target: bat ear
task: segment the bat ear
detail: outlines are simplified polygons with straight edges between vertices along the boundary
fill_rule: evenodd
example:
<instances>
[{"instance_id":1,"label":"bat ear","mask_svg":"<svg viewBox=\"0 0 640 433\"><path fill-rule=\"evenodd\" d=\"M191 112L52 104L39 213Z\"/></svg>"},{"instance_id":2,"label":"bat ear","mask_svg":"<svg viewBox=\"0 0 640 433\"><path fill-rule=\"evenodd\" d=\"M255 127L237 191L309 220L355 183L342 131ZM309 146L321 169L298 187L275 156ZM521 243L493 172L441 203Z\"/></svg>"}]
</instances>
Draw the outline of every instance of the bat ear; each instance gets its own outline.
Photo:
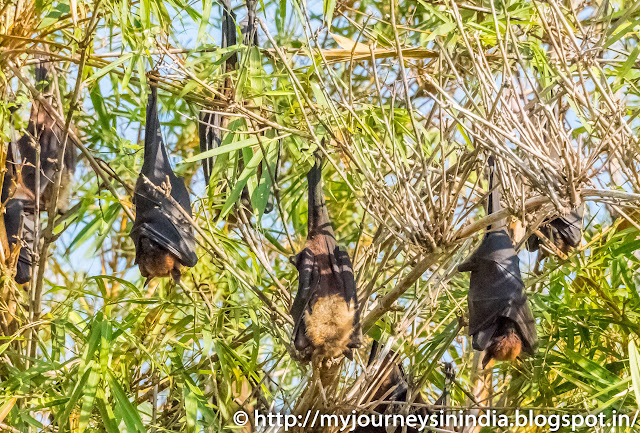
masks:
<instances>
[{"instance_id":1,"label":"bat ear","mask_svg":"<svg viewBox=\"0 0 640 433\"><path fill-rule=\"evenodd\" d=\"M458 266L458 271L461 272L469 272L475 270L477 266L476 267L476 262L474 257L470 257L470 258L466 260Z\"/></svg>"},{"instance_id":2,"label":"bat ear","mask_svg":"<svg viewBox=\"0 0 640 433\"><path fill-rule=\"evenodd\" d=\"M297 266L297 255L293 255L289 256L289 261L292 265Z\"/></svg>"},{"instance_id":3,"label":"bat ear","mask_svg":"<svg viewBox=\"0 0 640 433\"><path fill-rule=\"evenodd\" d=\"M491 352L486 351L482 361L482 367L483 369L487 368L488 365L490 369L493 366L492 357L490 353Z\"/></svg>"},{"instance_id":4,"label":"bat ear","mask_svg":"<svg viewBox=\"0 0 640 433\"><path fill-rule=\"evenodd\" d=\"M353 349L359 348L362 345L363 339L360 323L354 323L354 329L352 333L350 341L347 345L348 348Z\"/></svg>"},{"instance_id":5,"label":"bat ear","mask_svg":"<svg viewBox=\"0 0 640 433\"><path fill-rule=\"evenodd\" d=\"M349 349L345 349L343 352L343 355L350 360L353 360L353 351L350 347Z\"/></svg>"},{"instance_id":6,"label":"bat ear","mask_svg":"<svg viewBox=\"0 0 640 433\"><path fill-rule=\"evenodd\" d=\"M171 275L176 284L176 285L180 285L181 273L179 269L175 269L175 268L171 270Z\"/></svg>"}]
</instances>

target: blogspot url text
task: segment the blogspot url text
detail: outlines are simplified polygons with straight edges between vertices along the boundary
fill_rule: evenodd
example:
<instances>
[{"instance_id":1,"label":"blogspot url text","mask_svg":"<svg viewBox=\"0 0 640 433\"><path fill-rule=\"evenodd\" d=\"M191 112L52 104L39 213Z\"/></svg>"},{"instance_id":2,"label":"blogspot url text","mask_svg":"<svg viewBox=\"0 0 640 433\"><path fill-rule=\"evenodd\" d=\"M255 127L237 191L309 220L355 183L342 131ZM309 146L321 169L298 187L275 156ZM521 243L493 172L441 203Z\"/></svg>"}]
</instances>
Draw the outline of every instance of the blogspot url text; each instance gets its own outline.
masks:
<instances>
[{"instance_id":1,"label":"blogspot url text","mask_svg":"<svg viewBox=\"0 0 640 433\"><path fill-rule=\"evenodd\" d=\"M353 431L358 427L406 427L424 431L430 428L440 428L470 426L514 428L521 427L546 427L551 433L562 428L569 428L573 431L584 428L605 427L635 427L639 411L632 414L620 414L615 411L609 414L576 414L540 413L533 410L516 410L514 414L509 415L492 410L477 415L461 411L450 413L438 412L424 415L416 414L401 415L397 414L358 414L354 411L346 414L330 414L313 411L298 415L273 413L264 414L256 411L252 414L255 427L273 427L282 428L286 431L298 428L321 428L338 427L341 432ZM236 425L243 426L250 421L249 414L243 411L237 411L233 418Z\"/></svg>"}]
</instances>

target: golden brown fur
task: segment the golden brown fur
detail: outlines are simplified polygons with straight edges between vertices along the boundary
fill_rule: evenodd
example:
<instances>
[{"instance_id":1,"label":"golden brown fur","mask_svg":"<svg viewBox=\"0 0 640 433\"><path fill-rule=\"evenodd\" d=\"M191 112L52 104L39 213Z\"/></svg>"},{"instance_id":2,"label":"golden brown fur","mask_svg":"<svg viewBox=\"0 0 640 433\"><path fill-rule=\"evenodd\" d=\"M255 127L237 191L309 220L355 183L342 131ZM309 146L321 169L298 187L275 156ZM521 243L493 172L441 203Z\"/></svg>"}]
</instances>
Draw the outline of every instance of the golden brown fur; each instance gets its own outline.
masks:
<instances>
[{"instance_id":1,"label":"golden brown fur","mask_svg":"<svg viewBox=\"0 0 640 433\"><path fill-rule=\"evenodd\" d=\"M138 263L142 276L146 278L152 278L157 277L161 278L171 276L175 279L179 279L180 271L181 267L177 259L171 253L154 242L146 238L142 238L140 242L140 250L137 255Z\"/></svg>"},{"instance_id":2,"label":"golden brown fur","mask_svg":"<svg viewBox=\"0 0 640 433\"><path fill-rule=\"evenodd\" d=\"M487 366L492 358L498 361L513 361L520 355L522 348L522 341L517 329L512 321L507 319L504 323L502 329L499 328L490 345L486 350L486 353L483 360L483 369Z\"/></svg>"},{"instance_id":3,"label":"golden brown fur","mask_svg":"<svg viewBox=\"0 0 640 433\"><path fill-rule=\"evenodd\" d=\"M338 294L330 296L320 297L314 306L311 313L305 312L306 333L315 348L314 357L321 359L329 359L339 356L348 349L347 345L350 341L353 330L353 325L355 309L353 304L347 305L344 298Z\"/></svg>"}]
</instances>

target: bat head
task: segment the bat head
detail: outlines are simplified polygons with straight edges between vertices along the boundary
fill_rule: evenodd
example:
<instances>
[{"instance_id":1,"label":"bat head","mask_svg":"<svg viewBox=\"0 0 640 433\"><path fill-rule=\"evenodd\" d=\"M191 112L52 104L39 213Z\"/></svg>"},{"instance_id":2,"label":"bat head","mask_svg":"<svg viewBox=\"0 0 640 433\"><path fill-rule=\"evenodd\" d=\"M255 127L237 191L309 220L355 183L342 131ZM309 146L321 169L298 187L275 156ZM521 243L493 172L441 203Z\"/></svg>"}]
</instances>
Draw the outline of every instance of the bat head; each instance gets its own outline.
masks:
<instances>
[{"instance_id":1,"label":"bat head","mask_svg":"<svg viewBox=\"0 0 640 433\"><path fill-rule=\"evenodd\" d=\"M491 359L495 359L498 361L513 361L519 356L522 350L522 339L515 323L511 319L504 318L500 322L483 359L483 368L486 368Z\"/></svg>"},{"instance_id":2,"label":"bat head","mask_svg":"<svg viewBox=\"0 0 640 433\"><path fill-rule=\"evenodd\" d=\"M137 249L136 260L139 266L142 276L149 279L156 277L162 278L171 276L178 281L179 277L176 279L176 274L181 276L180 265L176 257L167 250L149 238L142 237Z\"/></svg>"}]
</instances>

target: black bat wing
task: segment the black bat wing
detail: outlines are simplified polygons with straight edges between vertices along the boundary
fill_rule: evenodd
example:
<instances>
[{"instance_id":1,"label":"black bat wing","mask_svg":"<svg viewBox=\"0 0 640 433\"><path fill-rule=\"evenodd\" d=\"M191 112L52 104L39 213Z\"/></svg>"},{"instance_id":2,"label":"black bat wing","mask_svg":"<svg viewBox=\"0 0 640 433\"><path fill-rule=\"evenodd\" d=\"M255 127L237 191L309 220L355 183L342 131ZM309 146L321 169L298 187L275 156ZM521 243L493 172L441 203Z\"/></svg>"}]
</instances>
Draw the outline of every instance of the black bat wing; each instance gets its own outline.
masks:
<instances>
[{"instance_id":1,"label":"black bat wing","mask_svg":"<svg viewBox=\"0 0 640 433\"><path fill-rule=\"evenodd\" d=\"M488 233L477 250L472 255L469 259L458 267L461 272L471 271L469 294L468 298L469 312L469 332L473 337L473 345L476 350L484 350L489 344L495 332L500 317L509 318L516 323L524 339L525 349L533 350L536 344L535 326L531 312L529 308L519 268L519 261L509 237L505 230Z\"/></svg>"},{"instance_id":2,"label":"black bat wing","mask_svg":"<svg viewBox=\"0 0 640 433\"><path fill-rule=\"evenodd\" d=\"M352 263L347 252L335 245L333 253L332 264L334 272L339 276L338 281L342 283L343 296L347 304L355 308L355 312L353 326L353 330L350 343L348 345L349 348L356 348L360 346L362 342L362 336L360 324L360 317L357 296L357 291Z\"/></svg>"},{"instance_id":3,"label":"black bat wing","mask_svg":"<svg viewBox=\"0 0 640 433\"><path fill-rule=\"evenodd\" d=\"M15 279L18 284L23 284L27 282L31 279L32 255L31 248L34 238L35 219L32 211L24 209L29 206L24 201L19 199L10 199L6 205L6 212L4 216L4 221L7 238L10 247L13 248L20 240L22 244L19 254Z\"/></svg>"},{"instance_id":4,"label":"black bat wing","mask_svg":"<svg viewBox=\"0 0 640 433\"><path fill-rule=\"evenodd\" d=\"M41 123L34 119L33 113L44 109L37 106L32 109L32 118L29 122L27 133L18 140L17 145L22 161L24 164L22 168L22 178L26 187L35 194L36 192L36 175L37 157L36 148L32 137L36 138L40 147L40 173L39 186L40 194L43 194L45 189L54 179L58 151L60 144L57 133L52 128L52 119L48 119L48 115L40 116L36 114L36 118L41 117L45 117L45 122Z\"/></svg>"},{"instance_id":5,"label":"black bat wing","mask_svg":"<svg viewBox=\"0 0 640 433\"><path fill-rule=\"evenodd\" d=\"M172 253L183 266L193 267L197 262L197 256L195 252L195 239L192 226L188 220L176 206L165 194L166 187L170 186L170 195L175 201L191 217L191 205L189 195L183 179L175 175L171 167L166 149L162 140L157 111L157 97L156 90L153 86L147 109L147 121L145 137L145 150L144 161L141 174L137 181L134 193L134 201L136 208L136 217L130 234L137 248L141 237L148 237Z\"/></svg>"},{"instance_id":6,"label":"black bat wing","mask_svg":"<svg viewBox=\"0 0 640 433\"><path fill-rule=\"evenodd\" d=\"M578 246L582 239L582 217L583 207L572 210L569 214L563 217L558 217L546 223L540 230L547 238L560 238L569 246L574 248ZM540 239L536 234L532 234L527 240L526 245L528 251L533 252L539 249L540 243Z\"/></svg>"},{"instance_id":7,"label":"black bat wing","mask_svg":"<svg viewBox=\"0 0 640 433\"><path fill-rule=\"evenodd\" d=\"M309 248L306 248L294 257L294 262L299 274L299 287L291 309L291 314L294 321L293 339L296 350L303 352L309 347L311 343L306 334L306 327L304 317L306 311L311 311L310 304L312 298L315 290L318 286L320 279L320 270L314 254Z\"/></svg>"},{"instance_id":8,"label":"black bat wing","mask_svg":"<svg viewBox=\"0 0 640 433\"><path fill-rule=\"evenodd\" d=\"M569 214L564 217L560 217L555 219L550 223L554 230L554 234L560 236L565 243L570 246L575 248L580 244L582 237L582 217L578 210L572 210Z\"/></svg>"},{"instance_id":9,"label":"black bat wing","mask_svg":"<svg viewBox=\"0 0 640 433\"><path fill-rule=\"evenodd\" d=\"M200 151L203 153L207 151L212 150L220 146L222 138L219 127L221 126L221 116L218 114L201 111L199 116L200 120L199 125L199 133ZM203 169L206 183L209 183L215 160L214 158L206 158L202 160L203 162Z\"/></svg>"}]
</instances>

